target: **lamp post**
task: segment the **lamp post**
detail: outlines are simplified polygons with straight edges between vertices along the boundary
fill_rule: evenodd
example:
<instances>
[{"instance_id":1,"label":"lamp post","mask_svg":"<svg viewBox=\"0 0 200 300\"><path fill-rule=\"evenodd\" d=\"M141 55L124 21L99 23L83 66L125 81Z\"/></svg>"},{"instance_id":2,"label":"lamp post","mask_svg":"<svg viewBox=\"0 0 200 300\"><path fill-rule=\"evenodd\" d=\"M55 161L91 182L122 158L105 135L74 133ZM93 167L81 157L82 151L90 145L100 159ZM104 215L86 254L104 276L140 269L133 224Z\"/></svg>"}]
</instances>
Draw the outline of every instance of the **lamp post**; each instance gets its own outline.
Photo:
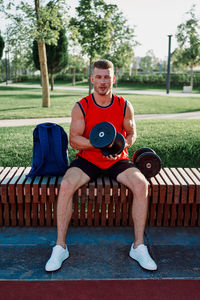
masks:
<instances>
[{"instance_id":1,"label":"lamp post","mask_svg":"<svg viewBox=\"0 0 200 300\"><path fill-rule=\"evenodd\" d=\"M168 61L167 76L167 82L166 93L169 94L170 84L170 68L171 52L171 39L172 35L168 35L169 39L168 52Z\"/></svg>"},{"instance_id":2,"label":"lamp post","mask_svg":"<svg viewBox=\"0 0 200 300\"><path fill-rule=\"evenodd\" d=\"M6 80L6 85L8 85L8 67L7 60L8 54L8 50L5 50L5 66Z\"/></svg>"}]
</instances>

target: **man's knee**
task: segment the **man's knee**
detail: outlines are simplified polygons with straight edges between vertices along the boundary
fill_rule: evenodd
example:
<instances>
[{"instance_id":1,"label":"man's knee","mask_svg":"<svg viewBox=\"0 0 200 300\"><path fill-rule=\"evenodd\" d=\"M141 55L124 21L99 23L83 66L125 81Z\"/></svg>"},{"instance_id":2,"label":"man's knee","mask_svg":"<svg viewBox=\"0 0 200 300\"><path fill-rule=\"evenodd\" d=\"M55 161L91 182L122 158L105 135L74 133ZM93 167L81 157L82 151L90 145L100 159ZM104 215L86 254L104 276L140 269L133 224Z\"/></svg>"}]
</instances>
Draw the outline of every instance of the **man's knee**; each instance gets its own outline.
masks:
<instances>
[{"instance_id":1,"label":"man's knee","mask_svg":"<svg viewBox=\"0 0 200 300\"><path fill-rule=\"evenodd\" d=\"M147 198L148 192L148 182L145 177L141 174L140 174L134 179L133 180L133 189L132 191L134 195L138 196L145 195Z\"/></svg>"},{"instance_id":2,"label":"man's knee","mask_svg":"<svg viewBox=\"0 0 200 300\"><path fill-rule=\"evenodd\" d=\"M73 195L73 194L76 190L76 183L74 179L74 178L69 175L65 174L65 175L62 180L61 183L60 188L60 192L62 192L66 194Z\"/></svg>"}]
</instances>

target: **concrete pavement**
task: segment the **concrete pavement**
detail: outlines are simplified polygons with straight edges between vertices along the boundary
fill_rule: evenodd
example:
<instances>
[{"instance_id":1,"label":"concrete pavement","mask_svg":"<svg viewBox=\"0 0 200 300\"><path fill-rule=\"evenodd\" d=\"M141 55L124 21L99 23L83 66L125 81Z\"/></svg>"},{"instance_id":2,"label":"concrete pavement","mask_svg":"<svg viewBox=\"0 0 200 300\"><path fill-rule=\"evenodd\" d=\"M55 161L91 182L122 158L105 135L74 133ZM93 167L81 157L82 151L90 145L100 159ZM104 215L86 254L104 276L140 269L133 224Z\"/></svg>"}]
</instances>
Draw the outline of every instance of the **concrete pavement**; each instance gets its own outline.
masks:
<instances>
[{"instance_id":1,"label":"concrete pavement","mask_svg":"<svg viewBox=\"0 0 200 300\"><path fill-rule=\"evenodd\" d=\"M50 118L30 119L24 119L0 120L0 127L7 127L24 126L35 125L46 122L50 122L58 124L70 123L72 118L68 117L63 117L61 118ZM179 113L169 114L153 114L135 115L135 119L138 120L165 119L200 119L200 111L196 111L198 112Z\"/></svg>"},{"instance_id":2,"label":"concrete pavement","mask_svg":"<svg viewBox=\"0 0 200 300\"><path fill-rule=\"evenodd\" d=\"M126 89L120 88L122 89L117 88L113 88L114 93L132 94L149 95L157 95L169 97L191 97L200 98L200 94L198 93L191 93L175 92L171 92L168 94L167 95L166 91L158 91L138 90L134 90ZM83 91L87 93L88 93L88 88L82 88L77 86L73 87L61 86L54 86L54 89L57 90L64 90L79 91ZM37 84L32 85L26 84L19 84L9 83L8 87L9 86L13 87L32 88L40 88L41 90L41 85ZM2 86L6 86L6 83L1 83L0 85Z\"/></svg>"},{"instance_id":3,"label":"concrete pavement","mask_svg":"<svg viewBox=\"0 0 200 300\"><path fill-rule=\"evenodd\" d=\"M133 239L133 228L129 227L70 227L67 237L67 243L70 254L70 257L63 264L62 268L56 272L45 272L44 267L46 262L50 256L52 249L56 242L56 227L0 227L0 280L40 280L44 281L67 280L118 280L159 279L200 279L200 227L147 227L145 235L147 244L150 252L158 266L158 270L154 272L144 270L132 259L128 255Z\"/></svg>"}]
</instances>

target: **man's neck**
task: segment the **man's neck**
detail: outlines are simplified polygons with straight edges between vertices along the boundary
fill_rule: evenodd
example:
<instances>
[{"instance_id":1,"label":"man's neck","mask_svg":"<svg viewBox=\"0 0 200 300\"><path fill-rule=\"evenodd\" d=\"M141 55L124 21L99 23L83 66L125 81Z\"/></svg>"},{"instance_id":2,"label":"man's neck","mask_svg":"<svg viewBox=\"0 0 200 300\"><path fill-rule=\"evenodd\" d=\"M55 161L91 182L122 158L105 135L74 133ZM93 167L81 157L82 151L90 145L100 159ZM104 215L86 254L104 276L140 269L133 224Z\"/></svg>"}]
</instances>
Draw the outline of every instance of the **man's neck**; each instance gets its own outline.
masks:
<instances>
[{"instance_id":1,"label":"man's neck","mask_svg":"<svg viewBox=\"0 0 200 300\"><path fill-rule=\"evenodd\" d=\"M109 94L105 95L101 95L97 93L94 90L94 93L93 93L96 103L101 106L107 106L111 103L112 99L112 90Z\"/></svg>"}]
</instances>

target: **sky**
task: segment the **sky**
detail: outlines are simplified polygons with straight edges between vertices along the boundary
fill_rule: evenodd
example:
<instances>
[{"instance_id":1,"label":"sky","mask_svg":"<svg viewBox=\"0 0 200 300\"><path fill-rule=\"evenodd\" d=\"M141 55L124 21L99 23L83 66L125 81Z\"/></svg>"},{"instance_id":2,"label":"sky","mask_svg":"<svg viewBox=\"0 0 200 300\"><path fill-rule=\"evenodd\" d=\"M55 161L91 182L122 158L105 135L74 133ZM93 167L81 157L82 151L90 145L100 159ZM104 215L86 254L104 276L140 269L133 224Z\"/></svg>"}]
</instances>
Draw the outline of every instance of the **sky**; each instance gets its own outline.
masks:
<instances>
[{"instance_id":1,"label":"sky","mask_svg":"<svg viewBox=\"0 0 200 300\"><path fill-rule=\"evenodd\" d=\"M123 13L127 20L129 25L135 27L136 40L141 44L134 49L135 56L145 56L146 52L152 49L156 57L162 60L167 58L168 54L168 44L169 40L168 35L172 35L171 44L171 51L173 51L177 46L175 35L177 30L177 26L182 23L186 19L185 13L189 11L194 3L197 5L197 14L200 18L200 0L103 0L107 3L116 4ZM71 5L70 13L71 17L75 12L75 7L79 5L79 0L68 0L69 7ZM0 17L0 30L5 29L5 21ZM34 2L33 0L29 0L29 3ZM8 3L8 0L4 1Z\"/></svg>"},{"instance_id":2,"label":"sky","mask_svg":"<svg viewBox=\"0 0 200 300\"><path fill-rule=\"evenodd\" d=\"M134 50L135 56L145 56L146 52L152 49L156 57L160 59L165 59L168 55L168 44L169 40L168 35L173 35L171 39L171 50L175 49L177 45L175 37L175 34L177 30L177 26L183 22L185 18L185 13L191 9L193 3L198 4L197 6L200 16L200 0L105 0L106 3L118 5L119 9L121 10L128 21L130 26L136 26L135 33L137 37L137 41L140 42L141 46L137 46ZM78 5L79 1L77 0L73 0L68 2L72 7L72 14L74 11L74 7Z\"/></svg>"}]
</instances>

